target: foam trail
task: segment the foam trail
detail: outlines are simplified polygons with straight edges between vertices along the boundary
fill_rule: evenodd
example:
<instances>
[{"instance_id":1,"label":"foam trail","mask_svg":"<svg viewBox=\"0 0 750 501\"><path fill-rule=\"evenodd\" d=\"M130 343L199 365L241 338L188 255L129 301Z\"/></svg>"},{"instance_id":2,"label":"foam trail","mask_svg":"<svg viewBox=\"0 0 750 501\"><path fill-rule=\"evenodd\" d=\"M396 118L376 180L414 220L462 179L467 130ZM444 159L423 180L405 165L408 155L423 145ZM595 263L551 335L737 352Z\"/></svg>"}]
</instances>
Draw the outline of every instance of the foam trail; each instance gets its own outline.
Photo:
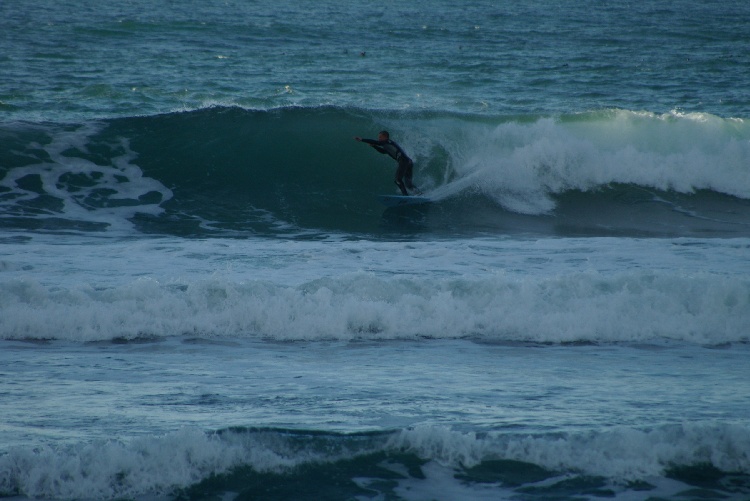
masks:
<instances>
[{"instance_id":1,"label":"foam trail","mask_svg":"<svg viewBox=\"0 0 750 501\"><path fill-rule=\"evenodd\" d=\"M76 128L56 128L50 132L50 141L43 145L33 142L27 145L28 149L43 150L47 157L44 161L10 169L0 181L0 187L14 193L13 204L6 204L6 210L10 213L17 212L24 217L30 216L27 206L18 210L17 205L24 202L37 208L39 198L46 200L43 208L35 210L35 216L41 220L64 217L68 220L100 225L115 231L129 231L133 225L128 221L137 214L148 214L156 216L163 212L161 204L172 198L173 192L156 180L144 175L141 169L134 163L138 155L130 147L129 140L122 138L117 139L113 146L113 154L104 161L91 153L92 138L105 128L104 124L90 123ZM39 187L27 188L31 180L39 179Z\"/></svg>"}]
</instances>

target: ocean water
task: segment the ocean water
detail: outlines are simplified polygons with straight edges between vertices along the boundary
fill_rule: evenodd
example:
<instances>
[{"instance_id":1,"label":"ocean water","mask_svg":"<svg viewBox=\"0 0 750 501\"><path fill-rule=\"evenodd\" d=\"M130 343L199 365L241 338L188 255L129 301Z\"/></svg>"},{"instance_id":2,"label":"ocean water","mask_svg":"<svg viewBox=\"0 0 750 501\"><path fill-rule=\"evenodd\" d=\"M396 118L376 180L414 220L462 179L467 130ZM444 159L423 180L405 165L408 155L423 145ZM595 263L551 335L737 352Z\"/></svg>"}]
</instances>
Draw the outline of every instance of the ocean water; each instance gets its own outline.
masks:
<instances>
[{"instance_id":1,"label":"ocean water","mask_svg":"<svg viewBox=\"0 0 750 501\"><path fill-rule=\"evenodd\" d=\"M15 500L581 500L750 500L750 34L750 4L744 1L600 2L589 0L354 2L225 1L121 2L6 0L0 4L0 495ZM352 139L373 136L385 128L415 161L415 182L434 202L425 205L385 209L376 195L395 193L394 162Z\"/></svg>"}]
</instances>

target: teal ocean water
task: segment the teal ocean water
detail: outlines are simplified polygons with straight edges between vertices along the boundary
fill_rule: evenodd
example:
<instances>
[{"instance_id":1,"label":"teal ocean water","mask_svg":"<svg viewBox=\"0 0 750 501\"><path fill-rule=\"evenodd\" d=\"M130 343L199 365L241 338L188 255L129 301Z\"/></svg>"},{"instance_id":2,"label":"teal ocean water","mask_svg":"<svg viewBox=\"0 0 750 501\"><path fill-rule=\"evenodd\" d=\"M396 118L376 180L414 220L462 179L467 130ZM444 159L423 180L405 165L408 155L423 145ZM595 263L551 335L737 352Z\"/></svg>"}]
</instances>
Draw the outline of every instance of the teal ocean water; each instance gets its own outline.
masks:
<instances>
[{"instance_id":1,"label":"teal ocean water","mask_svg":"<svg viewBox=\"0 0 750 501\"><path fill-rule=\"evenodd\" d=\"M138 0L110 4L9 0L0 5L0 497L12 499L257 500L345 500L748 499L750 495L750 286L750 4L738 1L613 2L342 2L191 1L156 4ZM387 209L376 196L395 193L395 162L352 139L385 130L414 159L414 180L432 203Z\"/></svg>"}]
</instances>

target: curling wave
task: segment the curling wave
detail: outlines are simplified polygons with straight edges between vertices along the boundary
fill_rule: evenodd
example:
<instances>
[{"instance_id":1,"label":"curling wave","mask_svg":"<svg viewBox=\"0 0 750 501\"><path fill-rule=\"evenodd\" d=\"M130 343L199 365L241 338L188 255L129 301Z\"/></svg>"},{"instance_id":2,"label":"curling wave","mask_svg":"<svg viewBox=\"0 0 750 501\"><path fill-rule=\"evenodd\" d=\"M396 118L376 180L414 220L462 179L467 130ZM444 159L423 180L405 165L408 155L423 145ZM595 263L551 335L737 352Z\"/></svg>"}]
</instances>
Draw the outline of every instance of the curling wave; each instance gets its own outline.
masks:
<instances>
[{"instance_id":1,"label":"curling wave","mask_svg":"<svg viewBox=\"0 0 750 501\"><path fill-rule=\"evenodd\" d=\"M326 231L377 234L394 231L465 232L617 233L653 235L706 234L747 236L750 211L750 125L743 120L721 118L706 114L657 114L612 110L561 116L486 117L444 113L402 113L334 108L286 108L262 111L216 107L172 114L114 119L82 125L56 124L9 124L0 129L0 225L6 228L90 231L131 230L177 234L248 233L269 235ZM394 192L392 162L351 140L353 135L372 135L386 127L416 161L416 181L438 203L420 213L394 214L379 207L374 194Z\"/></svg>"}]
</instances>

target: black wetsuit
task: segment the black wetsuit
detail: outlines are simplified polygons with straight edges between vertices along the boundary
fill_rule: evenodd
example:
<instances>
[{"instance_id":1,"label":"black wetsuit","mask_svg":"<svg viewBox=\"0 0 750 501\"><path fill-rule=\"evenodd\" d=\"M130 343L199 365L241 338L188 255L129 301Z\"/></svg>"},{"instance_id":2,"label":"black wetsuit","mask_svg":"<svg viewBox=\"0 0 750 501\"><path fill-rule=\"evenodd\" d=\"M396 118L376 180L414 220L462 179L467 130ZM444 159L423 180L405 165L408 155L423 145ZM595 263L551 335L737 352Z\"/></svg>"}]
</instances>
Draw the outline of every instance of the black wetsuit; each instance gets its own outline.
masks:
<instances>
[{"instance_id":1,"label":"black wetsuit","mask_svg":"<svg viewBox=\"0 0 750 501\"><path fill-rule=\"evenodd\" d=\"M401 191L403 195L409 195L407 188L414 190L418 189L412 184L413 170L413 161L410 159L399 145L390 139L382 141L371 139L362 139L362 142L369 144L375 149L382 154L387 154L397 161L398 165L395 176L395 182Z\"/></svg>"}]
</instances>

